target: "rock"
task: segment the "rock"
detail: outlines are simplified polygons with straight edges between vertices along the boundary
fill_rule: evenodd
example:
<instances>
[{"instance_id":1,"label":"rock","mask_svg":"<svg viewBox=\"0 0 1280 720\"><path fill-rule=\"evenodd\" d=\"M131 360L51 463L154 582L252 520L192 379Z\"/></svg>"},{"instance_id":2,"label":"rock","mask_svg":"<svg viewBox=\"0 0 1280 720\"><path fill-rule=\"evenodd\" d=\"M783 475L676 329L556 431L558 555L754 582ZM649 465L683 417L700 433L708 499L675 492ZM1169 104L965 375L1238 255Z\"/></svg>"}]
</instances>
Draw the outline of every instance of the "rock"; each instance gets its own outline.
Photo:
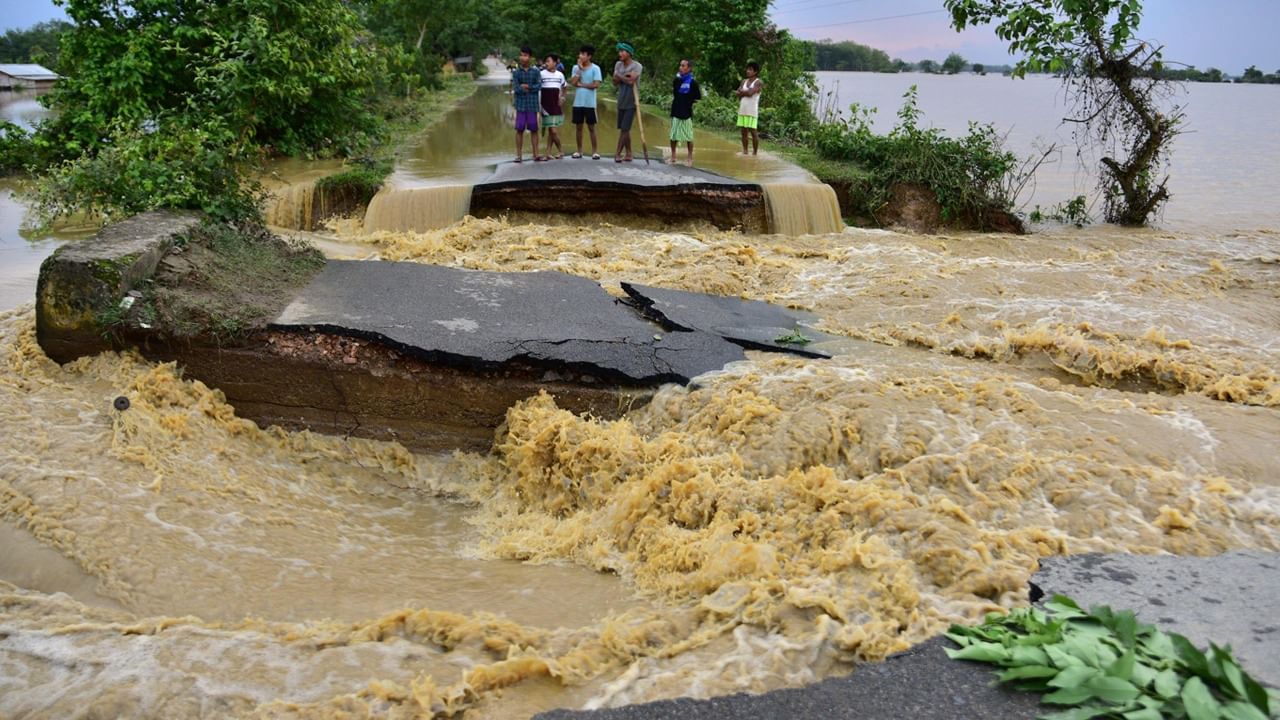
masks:
<instances>
[{"instance_id":1,"label":"rock","mask_svg":"<svg viewBox=\"0 0 1280 720\"><path fill-rule=\"evenodd\" d=\"M140 214L106 227L93 238L63 245L42 263L36 291L36 325L38 342L51 359L62 362L110 348L110 342L102 337L99 317L155 272L157 264L171 246L175 237L191 230L200 220L197 214L157 211Z\"/></svg>"}]
</instances>

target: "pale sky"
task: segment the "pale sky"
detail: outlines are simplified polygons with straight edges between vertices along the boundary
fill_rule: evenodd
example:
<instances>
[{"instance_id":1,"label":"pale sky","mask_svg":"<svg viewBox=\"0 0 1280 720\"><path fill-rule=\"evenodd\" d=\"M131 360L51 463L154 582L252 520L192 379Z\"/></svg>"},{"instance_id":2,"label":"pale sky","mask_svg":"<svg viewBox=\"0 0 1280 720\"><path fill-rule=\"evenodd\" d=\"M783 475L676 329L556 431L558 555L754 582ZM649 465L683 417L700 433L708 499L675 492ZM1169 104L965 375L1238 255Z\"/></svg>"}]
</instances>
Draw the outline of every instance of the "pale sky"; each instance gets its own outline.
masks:
<instances>
[{"instance_id":1,"label":"pale sky","mask_svg":"<svg viewBox=\"0 0 1280 720\"><path fill-rule=\"evenodd\" d=\"M885 50L892 56L912 61L928 58L941 61L949 52L958 51L970 61L997 64L1011 61L1003 44L988 27L958 34L950 28L940 0L774 0L771 13L776 23L804 39L852 40ZM1213 66L1235 75L1254 64L1267 73L1280 71L1280 44L1273 41L1280 26L1280 0L1146 0L1140 37L1164 44L1166 60L1188 63L1203 69ZM51 0L1 0L0 30L26 27L44 20L66 16ZM902 15L911 16L885 20L879 18Z\"/></svg>"},{"instance_id":2,"label":"pale sky","mask_svg":"<svg viewBox=\"0 0 1280 720\"><path fill-rule=\"evenodd\" d=\"M927 58L939 61L955 50L971 61L995 64L1010 62L1005 45L988 26L958 34L951 28L941 0L774 0L771 13L776 23L804 39L851 40L884 50L892 56L913 62ZM1205 69L1213 66L1236 76L1251 64L1268 73L1280 70L1280 44L1275 43L1275 35L1280 26L1280 0L1146 0L1139 37L1165 45L1165 60L1187 63ZM909 15L895 19L876 20L883 17Z\"/></svg>"}]
</instances>

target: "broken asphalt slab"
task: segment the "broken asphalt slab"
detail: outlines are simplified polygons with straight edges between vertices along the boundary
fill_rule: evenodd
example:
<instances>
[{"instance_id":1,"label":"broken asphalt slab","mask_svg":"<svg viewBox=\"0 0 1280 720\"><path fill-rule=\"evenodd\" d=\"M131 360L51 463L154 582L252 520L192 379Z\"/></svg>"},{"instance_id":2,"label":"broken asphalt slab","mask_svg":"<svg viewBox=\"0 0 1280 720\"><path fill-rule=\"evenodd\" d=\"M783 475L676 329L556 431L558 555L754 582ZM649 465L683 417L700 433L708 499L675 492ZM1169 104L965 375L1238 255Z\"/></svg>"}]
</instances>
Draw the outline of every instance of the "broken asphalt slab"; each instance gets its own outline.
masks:
<instances>
[{"instance_id":1,"label":"broken asphalt slab","mask_svg":"<svg viewBox=\"0 0 1280 720\"><path fill-rule=\"evenodd\" d=\"M672 223L708 222L722 229L738 229L750 233L765 233L769 228L764 189L758 184L694 168L657 162L646 165L642 162L616 163L610 160L597 161L579 159L542 162L505 163L497 165L492 175L472 187L469 213L481 217L516 212L548 213L573 216L594 212L620 217L635 216Z\"/></svg>"},{"instance_id":2,"label":"broken asphalt slab","mask_svg":"<svg viewBox=\"0 0 1280 720\"><path fill-rule=\"evenodd\" d=\"M809 315L764 302L644 286L623 282L620 286L638 305L643 313L670 328L687 331L696 330L715 334L750 349L790 352L808 357L829 358L829 354L811 347L810 342L831 338L808 328L814 318ZM802 334L809 342L796 343L780 342L780 338Z\"/></svg>"},{"instance_id":3,"label":"broken asphalt slab","mask_svg":"<svg viewBox=\"0 0 1280 720\"><path fill-rule=\"evenodd\" d=\"M1044 712L1037 696L999 688L989 665L948 659L943 649L955 645L940 636L879 663L865 665L849 676L832 678L801 688L777 690L759 695L738 694L703 700L677 699L597 711L553 711L534 716L534 720L899 720L955 720L959 718L982 718L986 720L1031 720Z\"/></svg>"},{"instance_id":4,"label":"broken asphalt slab","mask_svg":"<svg viewBox=\"0 0 1280 720\"><path fill-rule=\"evenodd\" d=\"M1203 649L1210 642L1231 646L1247 672L1263 683L1276 687L1280 656L1280 553L1235 551L1210 557L1090 554L1045 559L1031 583L1046 595L1067 594L1085 607L1106 604L1117 610L1134 609L1140 621L1185 635ZM979 718L1031 719L1060 708L1039 705L1038 695L1011 691L997 685L992 665L950 660L943 649L955 646L944 637L936 637L880 663L861 666L847 676L832 678L801 688L777 690L757 695L737 694L702 700L682 698L594 711L557 710L535 716L535 720L752 720L759 719L816 720L871 720Z\"/></svg>"},{"instance_id":5,"label":"broken asphalt slab","mask_svg":"<svg viewBox=\"0 0 1280 720\"><path fill-rule=\"evenodd\" d=\"M1084 608L1100 605L1133 610L1142 622L1154 624L1163 631L1181 633L1202 649L1212 642L1221 646L1229 645L1243 668L1261 683L1280 688L1280 554L1255 551L1234 551L1211 557L1189 557L1165 555L1091 554L1044 559L1032 582L1048 598L1055 594L1068 595Z\"/></svg>"},{"instance_id":6,"label":"broken asphalt slab","mask_svg":"<svg viewBox=\"0 0 1280 720\"><path fill-rule=\"evenodd\" d=\"M271 324L277 329L305 331L310 329L382 341L412 357L456 367L494 369L514 360L551 370L568 369L608 380L631 384L687 383L691 378L745 358L742 348L715 335L701 332L667 332L611 297L595 281L557 272L511 273L477 271L403 262L330 261Z\"/></svg>"}]
</instances>

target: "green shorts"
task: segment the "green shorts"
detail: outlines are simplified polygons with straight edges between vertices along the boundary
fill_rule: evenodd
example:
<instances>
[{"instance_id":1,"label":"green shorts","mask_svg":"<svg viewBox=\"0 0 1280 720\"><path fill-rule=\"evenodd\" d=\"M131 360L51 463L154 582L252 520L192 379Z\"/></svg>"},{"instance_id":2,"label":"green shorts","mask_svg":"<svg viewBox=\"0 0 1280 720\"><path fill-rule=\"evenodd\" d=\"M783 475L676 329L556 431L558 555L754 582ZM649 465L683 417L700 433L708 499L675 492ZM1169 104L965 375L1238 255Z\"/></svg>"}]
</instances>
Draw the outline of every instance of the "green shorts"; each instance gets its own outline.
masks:
<instances>
[{"instance_id":1,"label":"green shorts","mask_svg":"<svg viewBox=\"0 0 1280 720\"><path fill-rule=\"evenodd\" d=\"M690 143L694 141L693 124L691 119L682 119L673 117L671 120L670 141L675 142L683 142Z\"/></svg>"},{"instance_id":2,"label":"green shorts","mask_svg":"<svg viewBox=\"0 0 1280 720\"><path fill-rule=\"evenodd\" d=\"M562 126L564 122L564 115L552 115L542 114L543 127L550 128Z\"/></svg>"},{"instance_id":3,"label":"green shorts","mask_svg":"<svg viewBox=\"0 0 1280 720\"><path fill-rule=\"evenodd\" d=\"M740 115L737 118L737 127L749 129L758 129L758 118L755 116Z\"/></svg>"}]
</instances>

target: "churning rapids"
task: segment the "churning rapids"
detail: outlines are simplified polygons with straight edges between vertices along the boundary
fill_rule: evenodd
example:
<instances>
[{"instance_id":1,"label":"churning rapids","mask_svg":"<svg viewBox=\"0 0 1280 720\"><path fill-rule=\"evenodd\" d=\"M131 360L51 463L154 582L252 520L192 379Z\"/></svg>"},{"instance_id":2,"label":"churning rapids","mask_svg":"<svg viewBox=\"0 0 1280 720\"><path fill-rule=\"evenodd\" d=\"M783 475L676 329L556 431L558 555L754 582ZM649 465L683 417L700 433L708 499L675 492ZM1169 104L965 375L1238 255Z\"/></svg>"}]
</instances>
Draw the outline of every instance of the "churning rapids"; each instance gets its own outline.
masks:
<instances>
[{"instance_id":1,"label":"churning rapids","mask_svg":"<svg viewBox=\"0 0 1280 720\"><path fill-rule=\"evenodd\" d=\"M621 280L779 302L814 311L838 341L833 361L757 354L688 388L667 387L649 404L612 423L569 414L543 395L514 406L488 454L414 455L395 445L259 428L237 417L216 391L131 355L102 355L59 368L36 346L30 305L0 317L0 699L0 717L430 717L465 710L467 717L525 717L549 707L608 706L665 697L765 690L847 672L995 608L1027 602L1027 579L1043 556L1091 551L1210 554L1232 547L1280 550L1280 236L1275 230L1212 237L1101 228L1019 236L913 236L862 230L801 238L533 225L470 219L442 231L346 236L346 248L377 258L507 270L556 269L596 278L614 292ZM128 412L111 410L116 395L132 399Z\"/></svg>"}]
</instances>

